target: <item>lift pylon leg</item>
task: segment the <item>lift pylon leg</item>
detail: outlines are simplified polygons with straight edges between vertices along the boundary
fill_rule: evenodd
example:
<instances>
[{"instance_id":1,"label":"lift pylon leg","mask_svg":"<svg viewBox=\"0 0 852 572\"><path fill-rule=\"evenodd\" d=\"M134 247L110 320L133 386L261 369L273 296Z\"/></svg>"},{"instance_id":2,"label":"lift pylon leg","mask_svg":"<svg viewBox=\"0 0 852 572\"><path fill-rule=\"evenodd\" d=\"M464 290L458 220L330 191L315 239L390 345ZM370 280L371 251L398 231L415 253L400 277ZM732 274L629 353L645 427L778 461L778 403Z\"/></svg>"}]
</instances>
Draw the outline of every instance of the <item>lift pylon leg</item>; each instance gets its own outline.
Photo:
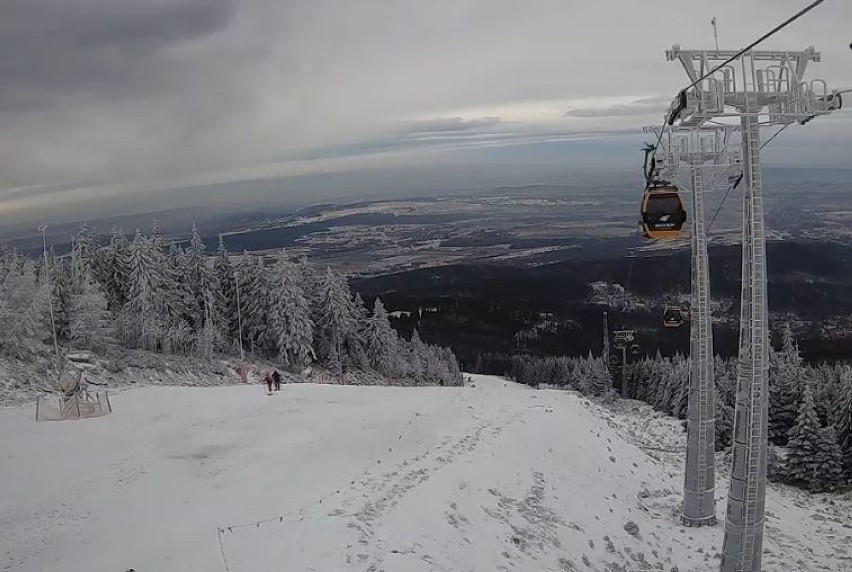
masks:
<instances>
[{"instance_id":1,"label":"lift pylon leg","mask_svg":"<svg viewBox=\"0 0 852 572\"><path fill-rule=\"evenodd\" d=\"M716 521L715 506L715 385L710 304L709 263L707 247L703 194L705 189L702 167L702 159L697 152L691 168L693 192L692 241L692 288L690 348L689 393L687 419L687 450L684 480L684 494L681 517L683 524L690 526L714 525Z\"/></svg>"}]
</instances>

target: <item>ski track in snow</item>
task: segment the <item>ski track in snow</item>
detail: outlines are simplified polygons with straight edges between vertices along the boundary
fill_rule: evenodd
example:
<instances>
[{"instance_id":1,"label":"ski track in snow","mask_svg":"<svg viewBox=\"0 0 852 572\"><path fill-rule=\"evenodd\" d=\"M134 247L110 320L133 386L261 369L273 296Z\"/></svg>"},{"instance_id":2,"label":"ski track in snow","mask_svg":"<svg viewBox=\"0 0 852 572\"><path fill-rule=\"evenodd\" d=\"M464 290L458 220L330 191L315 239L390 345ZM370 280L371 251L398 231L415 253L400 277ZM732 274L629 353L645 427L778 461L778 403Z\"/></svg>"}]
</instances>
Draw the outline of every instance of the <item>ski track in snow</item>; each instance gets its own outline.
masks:
<instances>
[{"instance_id":1,"label":"ski track in snow","mask_svg":"<svg viewBox=\"0 0 852 572\"><path fill-rule=\"evenodd\" d=\"M684 436L681 424L631 400L603 406L570 392L528 389L487 376L474 376L475 388L394 388L291 385L270 398L254 387L203 389L150 387L124 392L115 398L114 415L88 421L35 423L28 407L0 411L0 432L9 437L0 442L0 571L149 571L224 570L215 528L223 526L223 548L232 572L294 570L387 572L478 571L628 572L647 570L708 572L718 570L727 486L726 459L718 456L717 526L695 529L679 526ZM769 486L764 564L766 570L843 571L852 569L852 498L848 495L810 495L790 487Z\"/></svg>"}]
</instances>

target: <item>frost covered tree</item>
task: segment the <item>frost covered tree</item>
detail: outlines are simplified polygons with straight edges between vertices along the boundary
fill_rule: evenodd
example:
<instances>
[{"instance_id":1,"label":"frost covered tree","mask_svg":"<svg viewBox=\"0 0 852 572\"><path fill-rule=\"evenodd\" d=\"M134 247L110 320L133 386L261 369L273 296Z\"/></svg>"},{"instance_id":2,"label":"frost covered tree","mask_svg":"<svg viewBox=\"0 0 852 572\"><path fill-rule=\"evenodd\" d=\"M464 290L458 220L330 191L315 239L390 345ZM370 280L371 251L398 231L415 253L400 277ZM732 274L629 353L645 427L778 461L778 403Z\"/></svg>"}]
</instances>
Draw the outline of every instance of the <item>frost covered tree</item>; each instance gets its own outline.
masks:
<instances>
[{"instance_id":1,"label":"frost covered tree","mask_svg":"<svg viewBox=\"0 0 852 572\"><path fill-rule=\"evenodd\" d=\"M70 321L69 316L71 295L74 290L74 274L68 260L59 259L51 247L48 259L48 265L50 277L50 284L54 313L54 323L58 337L63 340L70 340Z\"/></svg>"},{"instance_id":2,"label":"frost covered tree","mask_svg":"<svg viewBox=\"0 0 852 572\"><path fill-rule=\"evenodd\" d=\"M76 260L75 264L81 272L85 272L91 278L101 281L105 281L102 265L99 258L99 247L97 235L95 229L90 228L84 220L81 224L73 242L72 253L72 258Z\"/></svg>"},{"instance_id":3,"label":"frost covered tree","mask_svg":"<svg viewBox=\"0 0 852 572\"><path fill-rule=\"evenodd\" d=\"M314 320L317 353L320 360L324 362L330 370L339 374L345 361L344 351L347 339L355 330L355 322L352 312L352 306L348 287L345 278L327 268L323 277L319 280Z\"/></svg>"},{"instance_id":4,"label":"frost covered tree","mask_svg":"<svg viewBox=\"0 0 852 572\"><path fill-rule=\"evenodd\" d=\"M186 250L184 261L186 276L186 283L194 301L190 317L194 324L200 329L202 324L206 323L206 315L210 314L210 321L217 327L222 326L220 291L214 277L213 270L207 265L206 246L195 224L193 224L190 242ZM214 302L208 309L206 301L207 296L212 296Z\"/></svg>"},{"instance_id":5,"label":"frost covered tree","mask_svg":"<svg viewBox=\"0 0 852 572\"><path fill-rule=\"evenodd\" d=\"M717 392L716 395L715 420L715 449L719 451L723 450L731 445L733 440L734 408L725 401L724 397Z\"/></svg>"},{"instance_id":6,"label":"frost covered tree","mask_svg":"<svg viewBox=\"0 0 852 572\"><path fill-rule=\"evenodd\" d=\"M347 367L360 370L366 370L370 368L369 360L367 354L365 340L368 316L363 300L360 295L360 293L356 293L354 297L350 297L350 307L349 311L353 324L348 336L345 341L345 349L346 363Z\"/></svg>"},{"instance_id":7,"label":"frost covered tree","mask_svg":"<svg viewBox=\"0 0 852 572\"><path fill-rule=\"evenodd\" d=\"M38 272L44 272L43 266L38 266L32 261L15 260L6 271L0 282L0 348L5 352L19 355L24 352L32 351L51 337L51 330L49 308L49 294L46 279L38 280Z\"/></svg>"},{"instance_id":8,"label":"frost covered tree","mask_svg":"<svg viewBox=\"0 0 852 572\"><path fill-rule=\"evenodd\" d=\"M372 315L367 319L366 327L364 332L367 355L371 367L383 375L392 376L399 371L400 352L398 336L391 326L389 320L388 315L380 299L377 297L374 303Z\"/></svg>"},{"instance_id":9,"label":"frost covered tree","mask_svg":"<svg viewBox=\"0 0 852 572\"><path fill-rule=\"evenodd\" d=\"M838 398L836 404L836 410L834 420L839 444L844 460L844 465L845 477L847 481L852 481L852 368L846 366L840 376L840 385Z\"/></svg>"},{"instance_id":10,"label":"frost covered tree","mask_svg":"<svg viewBox=\"0 0 852 572\"><path fill-rule=\"evenodd\" d=\"M232 326L232 335L237 345L238 351L241 336L244 348L253 348L253 343L249 332L246 311L246 302L252 298L251 286L253 273L256 269L258 263L245 251L235 265L234 272L234 304L232 310L233 321Z\"/></svg>"},{"instance_id":11,"label":"frost covered tree","mask_svg":"<svg viewBox=\"0 0 852 572\"><path fill-rule=\"evenodd\" d=\"M133 343L144 349L153 350L157 349L163 332L162 316L160 311L162 306L162 291L162 266L151 241L146 239L138 229L130 248L130 278L129 299L127 304L129 325Z\"/></svg>"},{"instance_id":12,"label":"frost covered tree","mask_svg":"<svg viewBox=\"0 0 852 572\"><path fill-rule=\"evenodd\" d=\"M213 307L214 301L212 293L208 291L205 296L204 307L205 305L205 314L202 327L197 332L195 343L195 352L197 356L208 359L212 358L214 353L221 344L221 333L216 325L212 316L211 308Z\"/></svg>"},{"instance_id":13,"label":"frost covered tree","mask_svg":"<svg viewBox=\"0 0 852 572\"><path fill-rule=\"evenodd\" d=\"M770 379L769 434L771 440L778 445L786 444L788 433L795 423L798 415L798 408L800 388L800 381L802 377L802 359L788 323L782 333L782 347L780 352L772 352L772 363Z\"/></svg>"},{"instance_id":14,"label":"frost covered tree","mask_svg":"<svg viewBox=\"0 0 852 572\"><path fill-rule=\"evenodd\" d=\"M104 270L105 281L104 288L110 310L115 314L124 308L129 296L130 270L130 257L129 244L124 234L119 229L114 229L110 242L103 250Z\"/></svg>"},{"instance_id":15,"label":"frost covered tree","mask_svg":"<svg viewBox=\"0 0 852 572\"><path fill-rule=\"evenodd\" d=\"M235 270L230 260L222 235L219 235L217 253L213 267L213 275L220 294L218 302L221 306L219 312L223 319L224 332L231 338L237 339L238 320L236 302L236 287Z\"/></svg>"},{"instance_id":16,"label":"frost covered tree","mask_svg":"<svg viewBox=\"0 0 852 572\"><path fill-rule=\"evenodd\" d=\"M69 339L73 347L101 350L108 344L113 342L115 332L112 316L108 308L107 300L100 285L85 272L80 275L79 280L70 296L70 301L68 310L69 330Z\"/></svg>"},{"instance_id":17,"label":"frost covered tree","mask_svg":"<svg viewBox=\"0 0 852 572\"><path fill-rule=\"evenodd\" d=\"M269 273L263 257L257 257L253 264L246 266L250 269L247 276L243 277L241 272L241 287L245 282L245 296L241 296L244 331L247 335L253 351L258 351L262 353L271 352L275 346L273 337L270 331L268 313L270 305L270 286Z\"/></svg>"},{"instance_id":18,"label":"frost covered tree","mask_svg":"<svg viewBox=\"0 0 852 572\"><path fill-rule=\"evenodd\" d=\"M591 395L603 397L610 397L613 393L612 380L607 370L606 365L602 358L593 357L591 351L587 359L588 365L588 380L587 384L588 390Z\"/></svg>"},{"instance_id":19,"label":"frost covered tree","mask_svg":"<svg viewBox=\"0 0 852 572\"><path fill-rule=\"evenodd\" d=\"M310 314L310 305L301 284L298 267L287 258L286 254L283 250L277 255L275 264L271 271L270 292L269 326L279 358L289 365L304 365L314 356L312 347L313 337L313 326Z\"/></svg>"},{"instance_id":20,"label":"frost covered tree","mask_svg":"<svg viewBox=\"0 0 852 572\"><path fill-rule=\"evenodd\" d=\"M815 491L829 488L837 483L842 472L842 458L834 430L828 431L821 428L814 406L813 394L808 383L803 385L802 392L802 399L796 424L790 431L789 438L788 476L792 481Z\"/></svg>"},{"instance_id":21,"label":"frost covered tree","mask_svg":"<svg viewBox=\"0 0 852 572\"><path fill-rule=\"evenodd\" d=\"M420 383L425 379L426 371L426 366L425 345L422 341L418 330L415 328L408 343L403 351L404 371L405 375L416 382Z\"/></svg>"},{"instance_id":22,"label":"frost covered tree","mask_svg":"<svg viewBox=\"0 0 852 572\"><path fill-rule=\"evenodd\" d=\"M673 360L673 381L675 388L671 406L671 414L680 419L685 419L687 413L689 389L689 360L678 353Z\"/></svg>"}]
</instances>

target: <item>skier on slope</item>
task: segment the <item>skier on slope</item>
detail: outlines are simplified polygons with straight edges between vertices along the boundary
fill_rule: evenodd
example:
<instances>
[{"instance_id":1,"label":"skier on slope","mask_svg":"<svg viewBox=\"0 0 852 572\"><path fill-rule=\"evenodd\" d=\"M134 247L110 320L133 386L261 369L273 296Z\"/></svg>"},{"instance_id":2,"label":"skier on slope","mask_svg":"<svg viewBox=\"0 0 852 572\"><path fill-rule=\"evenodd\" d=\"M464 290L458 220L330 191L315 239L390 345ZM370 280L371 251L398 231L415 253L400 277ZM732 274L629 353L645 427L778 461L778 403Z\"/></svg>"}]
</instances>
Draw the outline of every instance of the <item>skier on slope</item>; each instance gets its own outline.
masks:
<instances>
[{"instance_id":1,"label":"skier on slope","mask_svg":"<svg viewBox=\"0 0 852 572\"><path fill-rule=\"evenodd\" d=\"M268 391L270 394L272 391L273 379L269 372L267 372L264 377L264 381L267 385Z\"/></svg>"},{"instance_id":2,"label":"skier on slope","mask_svg":"<svg viewBox=\"0 0 852 572\"><path fill-rule=\"evenodd\" d=\"M274 383L275 391L279 391L280 390L281 380L281 376L277 370L275 370L272 375L272 378Z\"/></svg>"}]
</instances>

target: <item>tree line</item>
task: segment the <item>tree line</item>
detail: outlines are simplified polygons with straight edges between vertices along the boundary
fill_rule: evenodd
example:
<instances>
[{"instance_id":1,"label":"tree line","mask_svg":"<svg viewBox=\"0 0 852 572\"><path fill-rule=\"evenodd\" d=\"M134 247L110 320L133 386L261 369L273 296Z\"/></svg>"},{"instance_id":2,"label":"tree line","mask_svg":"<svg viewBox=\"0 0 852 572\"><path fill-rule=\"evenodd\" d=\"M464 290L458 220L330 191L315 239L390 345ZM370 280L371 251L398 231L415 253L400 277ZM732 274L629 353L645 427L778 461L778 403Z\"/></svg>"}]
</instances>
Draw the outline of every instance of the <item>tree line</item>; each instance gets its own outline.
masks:
<instances>
[{"instance_id":1,"label":"tree line","mask_svg":"<svg viewBox=\"0 0 852 572\"><path fill-rule=\"evenodd\" d=\"M781 347L771 350L769 376L769 437L771 442L769 472L770 479L815 491L831 490L852 485L852 366L840 364L805 365L789 328L784 328ZM546 385L576 390L584 394L608 398L616 395L604 358L590 355L586 358L568 357L543 357L497 354L483 354L478 360L475 370L480 373L506 375L518 382L536 387ZM647 402L657 410L680 419L686 418L688 401L689 359L683 356L663 357L659 353L654 357L644 358L627 365L627 397ZM716 450L725 450L732 445L737 371L736 360L725 360L717 356L715 360L716 418Z\"/></svg>"},{"instance_id":2,"label":"tree line","mask_svg":"<svg viewBox=\"0 0 852 572\"><path fill-rule=\"evenodd\" d=\"M359 294L352 295L347 278L329 268L319 270L306 259L292 260L283 250L271 256L247 254L232 257L220 239L215 255L208 255L207 247L194 224L189 242L177 243L164 238L156 225L148 237L138 230L131 239L118 229L104 245L94 229L83 223L75 236L70 254L59 258L52 250L37 261L0 245L0 351L20 357L50 344L54 328L62 345L98 351L113 346L209 358L218 353L239 354L241 349L297 369L316 362L335 374L352 371L372 371L386 377L418 383L460 384L462 379L456 358L450 349L424 343L415 330L409 341L401 338L393 329L380 298L375 299L369 312Z\"/></svg>"}]
</instances>

